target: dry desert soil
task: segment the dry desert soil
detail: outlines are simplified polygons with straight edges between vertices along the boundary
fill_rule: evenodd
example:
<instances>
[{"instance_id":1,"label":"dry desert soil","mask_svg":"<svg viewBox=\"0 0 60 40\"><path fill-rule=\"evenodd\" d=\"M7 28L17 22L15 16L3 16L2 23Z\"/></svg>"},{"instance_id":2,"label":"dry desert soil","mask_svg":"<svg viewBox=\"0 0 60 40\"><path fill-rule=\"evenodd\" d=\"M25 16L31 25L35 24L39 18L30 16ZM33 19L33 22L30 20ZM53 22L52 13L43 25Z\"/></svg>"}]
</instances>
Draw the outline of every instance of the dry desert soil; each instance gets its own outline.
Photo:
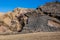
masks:
<instances>
[{"instance_id":1,"label":"dry desert soil","mask_svg":"<svg viewBox=\"0 0 60 40\"><path fill-rule=\"evenodd\" d=\"M0 35L0 40L60 40L60 32L39 32L37 33L31 33L25 34L21 34L9 35Z\"/></svg>"}]
</instances>

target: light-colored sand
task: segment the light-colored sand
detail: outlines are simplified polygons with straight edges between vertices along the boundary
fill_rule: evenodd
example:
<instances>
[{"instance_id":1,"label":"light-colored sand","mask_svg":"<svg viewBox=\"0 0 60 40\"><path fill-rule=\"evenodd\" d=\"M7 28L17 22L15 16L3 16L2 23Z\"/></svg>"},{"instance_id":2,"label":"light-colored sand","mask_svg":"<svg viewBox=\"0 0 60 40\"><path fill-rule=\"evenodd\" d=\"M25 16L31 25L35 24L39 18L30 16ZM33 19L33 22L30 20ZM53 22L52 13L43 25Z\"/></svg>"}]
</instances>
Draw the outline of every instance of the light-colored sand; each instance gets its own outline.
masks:
<instances>
[{"instance_id":1,"label":"light-colored sand","mask_svg":"<svg viewBox=\"0 0 60 40\"><path fill-rule=\"evenodd\" d=\"M10 35L0 35L0 40L60 40L60 32L40 32L38 33L32 33L26 34L22 34Z\"/></svg>"}]
</instances>

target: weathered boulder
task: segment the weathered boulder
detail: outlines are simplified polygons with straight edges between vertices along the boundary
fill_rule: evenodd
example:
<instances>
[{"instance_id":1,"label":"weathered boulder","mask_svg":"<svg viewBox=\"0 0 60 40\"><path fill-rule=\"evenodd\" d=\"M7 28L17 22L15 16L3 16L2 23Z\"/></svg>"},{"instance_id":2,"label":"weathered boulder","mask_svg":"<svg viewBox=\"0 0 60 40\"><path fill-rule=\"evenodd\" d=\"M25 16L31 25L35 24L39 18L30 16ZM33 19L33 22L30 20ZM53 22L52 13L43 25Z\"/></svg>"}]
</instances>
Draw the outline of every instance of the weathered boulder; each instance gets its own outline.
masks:
<instances>
[{"instance_id":1,"label":"weathered boulder","mask_svg":"<svg viewBox=\"0 0 60 40\"><path fill-rule=\"evenodd\" d=\"M27 22L27 18L28 19L24 14L28 12L31 12L33 10L31 9L25 9L21 8L17 8L12 12L7 12L7 13L3 15L2 20L0 23L1 25L4 25L4 27L9 29L10 31L15 32L19 32L23 29L21 28L24 27ZM1 23L1 22L2 22L3 23Z\"/></svg>"},{"instance_id":2,"label":"weathered boulder","mask_svg":"<svg viewBox=\"0 0 60 40\"><path fill-rule=\"evenodd\" d=\"M54 20L48 20L48 26L59 28L60 28L60 23Z\"/></svg>"},{"instance_id":3,"label":"weathered boulder","mask_svg":"<svg viewBox=\"0 0 60 40\"><path fill-rule=\"evenodd\" d=\"M2 28L2 30L4 30L3 28L7 28L5 30L8 31L7 29L9 29L10 31L15 32L15 31L17 32L21 30L22 25L21 25L15 16L12 12L9 12L3 15L3 16L1 17L0 25L2 25L3 27L0 27L0 28ZM16 19L16 20L15 20ZM4 26L3 25L4 25Z\"/></svg>"}]
</instances>

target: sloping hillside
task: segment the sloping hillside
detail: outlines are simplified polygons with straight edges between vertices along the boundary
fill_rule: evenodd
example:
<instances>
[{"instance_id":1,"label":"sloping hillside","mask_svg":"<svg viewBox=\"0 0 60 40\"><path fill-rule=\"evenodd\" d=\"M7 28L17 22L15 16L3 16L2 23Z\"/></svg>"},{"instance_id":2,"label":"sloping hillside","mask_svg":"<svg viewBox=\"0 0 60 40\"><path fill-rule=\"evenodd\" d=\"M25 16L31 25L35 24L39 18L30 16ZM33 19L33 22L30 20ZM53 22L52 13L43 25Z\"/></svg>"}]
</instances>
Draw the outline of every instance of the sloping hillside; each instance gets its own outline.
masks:
<instances>
[{"instance_id":1,"label":"sloping hillside","mask_svg":"<svg viewBox=\"0 0 60 40\"><path fill-rule=\"evenodd\" d=\"M35 9L21 8L17 8L12 11L13 12L8 12L4 14L1 14L0 21L0 34L5 34L8 33L6 34L13 33L27 33L40 32L58 32L59 31L60 33L60 15L59 17L60 13L59 10L60 12L59 6L60 8L59 4L60 5L59 3L50 3L48 4L47 4L43 6L41 6Z\"/></svg>"}]
</instances>

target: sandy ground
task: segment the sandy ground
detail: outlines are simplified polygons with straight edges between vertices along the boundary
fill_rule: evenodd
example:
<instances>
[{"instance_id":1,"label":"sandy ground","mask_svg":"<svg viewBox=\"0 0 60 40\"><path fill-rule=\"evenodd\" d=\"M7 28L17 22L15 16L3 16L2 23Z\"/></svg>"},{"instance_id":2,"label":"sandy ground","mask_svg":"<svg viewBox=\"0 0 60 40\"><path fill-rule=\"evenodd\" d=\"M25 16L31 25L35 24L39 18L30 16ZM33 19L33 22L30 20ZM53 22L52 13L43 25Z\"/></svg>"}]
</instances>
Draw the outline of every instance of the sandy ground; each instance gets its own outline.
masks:
<instances>
[{"instance_id":1,"label":"sandy ground","mask_svg":"<svg viewBox=\"0 0 60 40\"><path fill-rule=\"evenodd\" d=\"M37 32L39 33L34 33L22 34L10 35L0 35L0 40L60 40L60 32Z\"/></svg>"}]
</instances>

